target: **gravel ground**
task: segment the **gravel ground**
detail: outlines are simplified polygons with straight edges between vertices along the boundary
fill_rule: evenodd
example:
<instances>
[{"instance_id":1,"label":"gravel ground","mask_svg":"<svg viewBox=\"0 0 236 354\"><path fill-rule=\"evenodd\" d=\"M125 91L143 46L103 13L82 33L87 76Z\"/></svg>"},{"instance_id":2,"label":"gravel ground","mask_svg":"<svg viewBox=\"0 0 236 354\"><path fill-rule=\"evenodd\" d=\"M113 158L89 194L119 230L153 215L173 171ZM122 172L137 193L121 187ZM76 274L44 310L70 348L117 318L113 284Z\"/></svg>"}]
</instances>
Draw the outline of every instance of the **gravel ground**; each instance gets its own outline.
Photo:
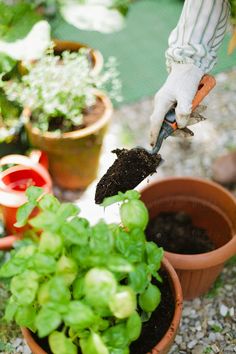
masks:
<instances>
[{"instance_id":1,"label":"gravel ground","mask_svg":"<svg viewBox=\"0 0 236 354\"><path fill-rule=\"evenodd\" d=\"M149 179L154 179L170 175L191 175L211 178L211 165L215 158L236 147L236 126L235 122L236 114L236 102L235 98L236 86L236 69L226 73L222 73L217 76L217 86L209 96L209 107L205 115L209 120L197 124L193 129L195 134L193 138L186 140L174 138L169 138L163 145L161 153L166 162L159 169L157 174ZM224 270L209 293L205 296L192 301L184 302L184 309L180 329L170 354L180 354L185 353L189 354L220 353L225 354L236 353L236 289L235 285L236 273L236 261L235 259L223 269ZM145 99L141 102L125 106L115 112L113 123L106 138L101 162L100 175L101 177L114 160L114 156L110 152L112 148L121 147L130 147L138 145L148 147L149 125L148 121L152 108L152 99ZM101 217L113 221L117 221L117 211L113 211L107 214L99 207L92 207L96 181L83 193L74 193L55 189L57 196L64 200L73 200L78 202L87 217L94 221ZM0 320L0 354L15 353L30 354L30 351L22 339L16 326L6 326ZM4 285L0 283L0 319L4 307L4 303L7 296ZM236 186L230 190L236 194Z\"/></svg>"}]
</instances>

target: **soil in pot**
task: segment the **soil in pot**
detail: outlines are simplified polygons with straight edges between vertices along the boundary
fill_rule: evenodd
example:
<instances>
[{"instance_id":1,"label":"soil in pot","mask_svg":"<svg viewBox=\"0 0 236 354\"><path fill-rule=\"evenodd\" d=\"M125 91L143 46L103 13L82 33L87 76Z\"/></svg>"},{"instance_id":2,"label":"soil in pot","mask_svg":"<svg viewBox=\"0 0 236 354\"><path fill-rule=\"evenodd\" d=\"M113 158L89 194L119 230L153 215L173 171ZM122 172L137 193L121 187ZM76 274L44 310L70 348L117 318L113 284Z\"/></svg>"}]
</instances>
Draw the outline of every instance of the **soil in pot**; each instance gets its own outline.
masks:
<instances>
[{"instance_id":1,"label":"soil in pot","mask_svg":"<svg viewBox=\"0 0 236 354\"><path fill-rule=\"evenodd\" d=\"M143 326L141 335L137 341L133 342L130 348L130 354L144 354L151 351L155 346L163 337L169 328L173 318L174 314L175 306L175 302L174 297L169 280L168 273L161 269L159 273L163 280L163 283L159 283L157 284L162 294L162 298L160 303L158 307L154 312L148 322L143 323ZM36 342L45 350L47 354L52 354L52 352L50 351L47 338L39 339L33 332L32 335ZM78 354L82 354L80 350L78 350Z\"/></svg>"},{"instance_id":2,"label":"soil in pot","mask_svg":"<svg viewBox=\"0 0 236 354\"><path fill-rule=\"evenodd\" d=\"M103 199L107 197L115 195L119 192L124 192L128 190L132 189L142 182L145 178L151 174L155 173L157 168L162 160L160 154L151 154L146 150L142 148L134 148L130 150L124 149L118 149L111 151L117 155L117 158L111 167L107 171L101 179L98 184L96 189L95 202L98 204L102 203Z\"/></svg>"},{"instance_id":3,"label":"soil in pot","mask_svg":"<svg viewBox=\"0 0 236 354\"><path fill-rule=\"evenodd\" d=\"M198 227L193 224L191 217L187 214L183 212L162 212L156 217L150 221L147 230L147 238L149 241L153 241L158 244L159 247L163 247L166 251L179 254L199 254L209 252L214 250L215 246L209 237L206 230Z\"/></svg>"}]
</instances>

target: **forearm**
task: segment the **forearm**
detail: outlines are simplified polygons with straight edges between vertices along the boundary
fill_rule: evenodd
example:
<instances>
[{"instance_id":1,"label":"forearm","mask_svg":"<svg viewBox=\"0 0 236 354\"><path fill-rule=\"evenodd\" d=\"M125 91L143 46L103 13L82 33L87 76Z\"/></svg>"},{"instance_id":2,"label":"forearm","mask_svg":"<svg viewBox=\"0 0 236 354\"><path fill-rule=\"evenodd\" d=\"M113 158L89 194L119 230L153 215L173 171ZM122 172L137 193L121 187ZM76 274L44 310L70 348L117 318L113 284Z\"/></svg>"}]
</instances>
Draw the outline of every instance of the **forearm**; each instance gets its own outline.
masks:
<instances>
[{"instance_id":1,"label":"forearm","mask_svg":"<svg viewBox=\"0 0 236 354\"><path fill-rule=\"evenodd\" d=\"M223 40L225 34L230 13L230 6L228 0L185 0L185 2L182 13L176 28L172 32L169 38L169 47L166 52L167 66L170 70L173 62L178 63L192 63L201 69L204 73L210 71L216 62L217 56L217 51Z\"/></svg>"}]
</instances>

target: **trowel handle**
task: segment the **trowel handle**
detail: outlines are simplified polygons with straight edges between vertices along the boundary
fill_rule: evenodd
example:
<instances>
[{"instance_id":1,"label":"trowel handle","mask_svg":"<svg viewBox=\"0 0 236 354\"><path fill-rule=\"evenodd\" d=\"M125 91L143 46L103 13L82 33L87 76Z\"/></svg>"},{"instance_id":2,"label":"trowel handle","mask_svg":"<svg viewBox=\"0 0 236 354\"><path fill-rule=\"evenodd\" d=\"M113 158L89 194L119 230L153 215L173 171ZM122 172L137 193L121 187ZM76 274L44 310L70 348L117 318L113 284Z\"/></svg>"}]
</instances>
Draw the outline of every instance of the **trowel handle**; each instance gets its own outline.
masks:
<instances>
[{"instance_id":1,"label":"trowel handle","mask_svg":"<svg viewBox=\"0 0 236 354\"><path fill-rule=\"evenodd\" d=\"M198 90L193 100L192 105L192 110L193 112L196 108L201 102L208 94L214 87L216 85L216 81L214 77L209 75L204 75L201 80L199 84Z\"/></svg>"}]
</instances>

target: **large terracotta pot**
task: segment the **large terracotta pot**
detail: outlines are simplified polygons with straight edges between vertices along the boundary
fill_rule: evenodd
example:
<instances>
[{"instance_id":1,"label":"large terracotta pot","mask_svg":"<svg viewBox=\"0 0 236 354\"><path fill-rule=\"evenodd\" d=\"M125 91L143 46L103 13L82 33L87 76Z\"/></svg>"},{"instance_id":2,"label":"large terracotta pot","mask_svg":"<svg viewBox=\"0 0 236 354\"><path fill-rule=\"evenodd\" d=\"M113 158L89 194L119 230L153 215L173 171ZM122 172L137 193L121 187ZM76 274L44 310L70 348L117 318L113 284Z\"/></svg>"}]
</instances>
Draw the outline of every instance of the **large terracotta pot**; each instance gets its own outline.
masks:
<instances>
[{"instance_id":1,"label":"large terracotta pot","mask_svg":"<svg viewBox=\"0 0 236 354\"><path fill-rule=\"evenodd\" d=\"M91 61L92 71L95 74L99 73L101 70L103 66L103 57L100 51L90 48L86 45L78 42L59 40L60 39L54 39L53 42L55 46L54 49L55 54L59 55L64 51L76 52L80 50L81 48L85 48L89 49L89 60Z\"/></svg>"},{"instance_id":2,"label":"large terracotta pot","mask_svg":"<svg viewBox=\"0 0 236 354\"><path fill-rule=\"evenodd\" d=\"M25 192L28 186L33 185L43 188L46 193L51 192L52 188L52 184L51 179L46 169L42 165L23 155L13 155L4 156L0 161L0 166L11 164L15 164L16 166L11 167L0 173L0 207L5 227L9 235L17 233L21 233L24 229L15 227L17 209L27 201L27 198ZM18 237L16 236L8 236L4 238L0 238L0 249L6 249L11 248L13 243Z\"/></svg>"},{"instance_id":3,"label":"large terracotta pot","mask_svg":"<svg viewBox=\"0 0 236 354\"><path fill-rule=\"evenodd\" d=\"M98 95L104 107L102 115L98 117L97 121L88 127L71 132L64 133L60 135L50 132L43 133L38 129L32 126L29 120L30 113L26 108L23 113L28 119L28 123L26 123L26 128L31 144L47 153L49 162L49 170L52 177L56 184L63 188L76 189L85 189L92 181L96 179L101 149L102 147L103 139L112 115L112 105L108 97L100 93Z\"/></svg>"},{"instance_id":4,"label":"large terracotta pot","mask_svg":"<svg viewBox=\"0 0 236 354\"><path fill-rule=\"evenodd\" d=\"M182 286L184 299L192 299L207 292L221 271L225 262L232 256L236 254L236 200L226 189L215 183L205 179L186 177L173 177L155 182L143 189L141 193L142 199L146 205L149 211L151 220L161 212L176 212L183 211L190 215L193 221L194 225L206 229L207 233L217 249L207 253L192 255L187 255L165 252L165 255L174 267L179 277Z\"/></svg>"},{"instance_id":5,"label":"large terracotta pot","mask_svg":"<svg viewBox=\"0 0 236 354\"><path fill-rule=\"evenodd\" d=\"M162 339L157 344L148 354L167 354L169 351L174 341L179 325L181 317L182 311L182 301L183 303L182 291L178 277L175 271L169 262L165 257L162 263L162 267L168 274L170 283L175 301L175 306L174 315L171 323L167 331ZM32 336L30 331L26 327L21 329L25 339L33 354L47 354L39 345Z\"/></svg>"}]
</instances>

